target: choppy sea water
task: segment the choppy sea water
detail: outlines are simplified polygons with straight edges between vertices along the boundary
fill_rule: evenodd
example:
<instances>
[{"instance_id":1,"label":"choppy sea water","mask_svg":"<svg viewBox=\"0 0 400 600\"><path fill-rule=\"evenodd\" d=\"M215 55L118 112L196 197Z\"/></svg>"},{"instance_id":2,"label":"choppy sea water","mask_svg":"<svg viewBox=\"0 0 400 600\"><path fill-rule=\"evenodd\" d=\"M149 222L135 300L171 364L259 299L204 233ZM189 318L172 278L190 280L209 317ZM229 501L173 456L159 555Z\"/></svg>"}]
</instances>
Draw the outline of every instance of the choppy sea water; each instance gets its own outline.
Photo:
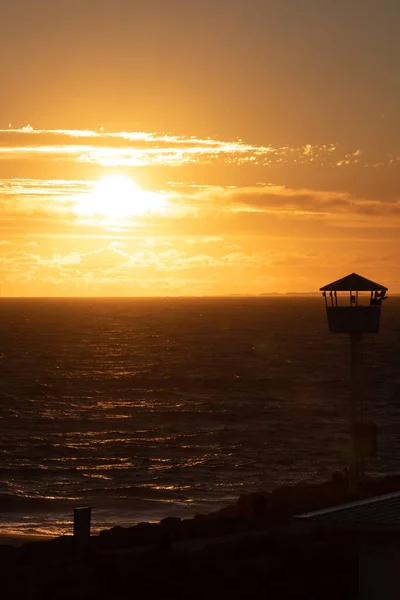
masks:
<instances>
[{"instance_id":1,"label":"choppy sea water","mask_svg":"<svg viewBox=\"0 0 400 600\"><path fill-rule=\"evenodd\" d=\"M70 531L73 507L92 505L94 529L175 515L187 516L224 506L240 494L306 479L323 479L346 463L348 448L349 386L349 345L346 337L329 334L321 298L282 297L239 298L169 299L0 299L0 531L31 533L59 533ZM384 305L380 334L366 338L365 410L367 416L379 424L378 457L369 463L370 472L400 471L400 298L392 297Z\"/></svg>"}]
</instances>

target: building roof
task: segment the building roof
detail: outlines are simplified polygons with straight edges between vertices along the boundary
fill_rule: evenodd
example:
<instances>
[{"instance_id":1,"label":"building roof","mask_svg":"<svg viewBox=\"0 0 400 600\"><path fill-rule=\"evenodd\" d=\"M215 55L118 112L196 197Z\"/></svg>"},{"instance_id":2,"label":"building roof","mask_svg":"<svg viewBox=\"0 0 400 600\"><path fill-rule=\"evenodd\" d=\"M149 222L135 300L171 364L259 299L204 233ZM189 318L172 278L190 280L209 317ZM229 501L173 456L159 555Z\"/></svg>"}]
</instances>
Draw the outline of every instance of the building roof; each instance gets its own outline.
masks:
<instances>
[{"instance_id":1,"label":"building roof","mask_svg":"<svg viewBox=\"0 0 400 600\"><path fill-rule=\"evenodd\" d=\"M329 525L337 525L365 527L383 527L400 528L400 492L396 492L363 500L343 504L333 507L312 512L297 516L295 520L299 519L303 521Z\"/></svg>"},{"instance_id":2,"label":"building roof","mask_svg":"<svg viewBox=\"0 0 400 600\"><path fill-rule=\"evenodd\" d=\"M343 278L326 285L320 288L320 291L387 291L386 287L379 284L361 276L355 273L352 273Z\"/></svg>"}]
</instances>

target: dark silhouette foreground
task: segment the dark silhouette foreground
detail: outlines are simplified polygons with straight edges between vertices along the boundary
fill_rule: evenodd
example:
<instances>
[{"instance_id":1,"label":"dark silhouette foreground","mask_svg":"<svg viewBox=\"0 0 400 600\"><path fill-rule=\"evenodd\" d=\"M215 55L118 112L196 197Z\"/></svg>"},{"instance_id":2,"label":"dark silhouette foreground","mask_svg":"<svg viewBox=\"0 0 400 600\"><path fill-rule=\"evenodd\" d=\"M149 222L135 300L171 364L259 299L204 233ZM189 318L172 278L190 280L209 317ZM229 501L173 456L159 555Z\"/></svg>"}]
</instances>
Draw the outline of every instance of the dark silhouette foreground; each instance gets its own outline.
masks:
<instances>
[{"instance_id":1,"label":"dark silhouette foreground","mask_svg":"<svg viewBox=\"0 0 400 600\"><path fill-rule=\"evenodd\" d=\"M198 515L193 519L166 518L158 524L142 523L131 528L115 527L91 538L90 550L82 560L74 562L72 558L72 536L65 536L44 542L34 542L18 548L6 545L0 546L0 569L2 598L63 599L126 599L130 598L163 599L258 599L357 599L358 557L357 537L347 532L299 531L291 518L294 515L356 499L400 490L400 475L394 475L368 480L355 492L349 495L347 472L337 472L329 482L281 487L271 493L254 493L241 496L235 504L208 515Z\"/></svg>"}]
</instances>

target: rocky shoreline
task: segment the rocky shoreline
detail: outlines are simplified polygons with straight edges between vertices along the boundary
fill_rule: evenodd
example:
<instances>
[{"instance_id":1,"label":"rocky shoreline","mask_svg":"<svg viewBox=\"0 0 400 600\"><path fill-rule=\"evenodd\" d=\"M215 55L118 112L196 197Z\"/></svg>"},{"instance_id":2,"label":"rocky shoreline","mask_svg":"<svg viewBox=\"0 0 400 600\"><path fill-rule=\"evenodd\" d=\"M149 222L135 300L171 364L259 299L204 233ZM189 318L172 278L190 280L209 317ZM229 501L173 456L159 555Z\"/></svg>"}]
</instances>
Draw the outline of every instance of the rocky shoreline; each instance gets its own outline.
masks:
<instances>
[{"instance_id":1,"label":"rocky shoreline","mask_svg":"<svg viewBox=\"0 0 400 600\"><path fill-rule=\"evenodd\" d=\"M252 598L262 597L303 599L320 598L357 598L358 561L356 547L348 534L334 535L299 532L292 526L292 516L353 500L375 496L400 490L400 474L367 479L355 493L348 493L348 472L335 472L329 481L322 483L302 483L278 488L272 492L251 493L240 496L236 503L206 515L199 514L193 519L167 518L158 523L143 523L127 528L117 526L92 537L90 549L85 558L77 562L72 559L72 535L41 542L32 542L20 547L0 544L0 563L1 589L8 592L3 597L43 599L115 598L120 599L142 597L151 599Z\"/></svg>"}]
</instances>

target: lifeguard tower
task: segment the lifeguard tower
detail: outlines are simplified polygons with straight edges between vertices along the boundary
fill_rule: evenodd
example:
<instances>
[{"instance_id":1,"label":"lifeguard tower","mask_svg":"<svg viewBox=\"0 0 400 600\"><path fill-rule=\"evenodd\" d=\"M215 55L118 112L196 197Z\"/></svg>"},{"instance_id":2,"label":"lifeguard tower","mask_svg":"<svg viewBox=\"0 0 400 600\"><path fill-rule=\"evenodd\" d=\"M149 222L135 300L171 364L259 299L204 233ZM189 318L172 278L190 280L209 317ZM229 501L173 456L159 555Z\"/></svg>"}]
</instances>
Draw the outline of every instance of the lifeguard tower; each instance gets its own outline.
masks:
<instances>
[{"instance_id":1,"label":"lifeguard tower","mask_svg":"<svg viewBox=\"0 0 400 600\"><path fill-rule=\"evenodd\" d=\"M363 380L363 335L377 333L379 329L382 302L386 297L387 288L355 273L345 277L320 288L325 300L329 330L333 333L349 335L351 347L351 408L350 415L351 437L350 486L355 489L364 474L364 463L366 458L375 454L376 444L376 424L364 422L364 398L362 386Z\"/></svg>"}]
</instances>

